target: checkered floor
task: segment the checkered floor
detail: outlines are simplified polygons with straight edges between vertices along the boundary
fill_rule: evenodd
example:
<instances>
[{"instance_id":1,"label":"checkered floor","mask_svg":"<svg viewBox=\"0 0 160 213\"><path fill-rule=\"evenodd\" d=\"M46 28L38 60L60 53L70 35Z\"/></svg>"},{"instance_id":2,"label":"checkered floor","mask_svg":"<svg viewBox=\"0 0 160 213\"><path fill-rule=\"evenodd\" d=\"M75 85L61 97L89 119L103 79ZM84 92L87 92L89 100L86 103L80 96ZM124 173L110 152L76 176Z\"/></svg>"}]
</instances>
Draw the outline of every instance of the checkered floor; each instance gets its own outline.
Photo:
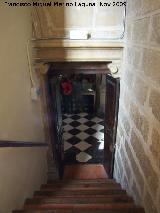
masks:
<instances>
[{"instance_id":1,"label":"checkered floor","mask_svg":"<svg viewBox=\"0 0 160 213\"><path fill-rule=\"evenodd\" d=\"M87 114L88 113L81 113L79 114L70 115L68 114L64 114L63 117L64 135L63 133L64 142L65 162L68 163L102 163L103 158L104 138L104 122L102 118Z\"/></svg>"}]
</instances>

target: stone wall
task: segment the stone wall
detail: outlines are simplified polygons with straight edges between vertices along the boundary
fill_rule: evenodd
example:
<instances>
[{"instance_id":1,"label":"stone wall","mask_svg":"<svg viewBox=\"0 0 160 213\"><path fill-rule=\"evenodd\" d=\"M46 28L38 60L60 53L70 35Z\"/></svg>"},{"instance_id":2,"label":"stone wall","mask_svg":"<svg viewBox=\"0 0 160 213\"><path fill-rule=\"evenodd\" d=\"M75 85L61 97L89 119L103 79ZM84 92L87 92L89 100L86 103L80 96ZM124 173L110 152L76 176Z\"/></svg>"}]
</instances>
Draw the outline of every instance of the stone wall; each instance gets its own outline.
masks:
<instances>
[{"instance_id":1,"label":"stone wall","mask_svg":"<svg viewBox=\"0 0 160 213\"><path fill-rule=\"evenodd\" d=\"M33 12L33 37L38 38L54 38L58 37L63 38L69 38L69 34L70 30L76 30L85 31L89 34L92 39L109 38L107 39L118 38L122 36L124 29L123 25L124 13L124 5L120 6L114 6L114 0L107 0L103 1L95 0L89 1L91 0L82 1L76 0L78 1L70 0L71 1L64 0L52 1L52 7L34 7ZM74 5L72 6L56 6L57 4L54 5L54 2L65 3L69 3ZM81 2L85 2L86 6L76 6ZM104 6L105 4L109 4L111 6ZM103 6L101 6L100 1Z\"/></svg>"},{"instance_id":2,"label":"stone wall","mask_svg":"<svg viewBox=\"0 0 160 213\"><path fill-rule=\"evenodd\" d=\"M154 213L160 212L160 0L155 0L151 1L147 0L128 0L126 26L125 44L124 59L122 69L121 87L120 104L116 153L114 177L134 198L137 204L144 206L147 213Z\"/></svg>"}]
</instances>

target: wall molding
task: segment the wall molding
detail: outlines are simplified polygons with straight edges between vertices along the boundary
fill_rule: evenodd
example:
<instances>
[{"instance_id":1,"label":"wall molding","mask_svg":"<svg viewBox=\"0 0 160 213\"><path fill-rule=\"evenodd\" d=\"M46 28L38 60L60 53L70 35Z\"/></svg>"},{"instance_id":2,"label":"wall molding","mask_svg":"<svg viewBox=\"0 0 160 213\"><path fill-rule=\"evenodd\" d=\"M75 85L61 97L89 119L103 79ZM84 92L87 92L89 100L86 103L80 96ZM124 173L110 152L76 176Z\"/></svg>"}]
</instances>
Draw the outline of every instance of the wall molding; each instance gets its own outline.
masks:
<instances>
[{"instance_id":1,"label":"wall molding","mask_svg":"<svg viewBox=\"0 0 160 213\"><path fill-rule=\"evenodd\" d=\"M120 63L121 59L122 61L123 53L123 41L118 41L120 40L115 41L87 40L78 40L48 39L43 40L39 39L40 40L37 39L32 41L32 47L34 51L34 57L33 59L35 64L40 63L61 62L67 61L68 62L79 62L84 61L82 62L89 61L93 62L96 61L102 61L100 62L107 61L117 61Z\"/></svg>"},{"instance_id":2,"label":"wall molding","mask_svg":"<svg viewBox=\"0 0 160 213\"><path fill-rule=\"evenodd\" d=\"M11 147L18 148L23 147L27 148L28 147L47 147L48 145L46 143L32 142L15 141L10 141L0 140L0 148Z\"/></svg>"}]
</instances>

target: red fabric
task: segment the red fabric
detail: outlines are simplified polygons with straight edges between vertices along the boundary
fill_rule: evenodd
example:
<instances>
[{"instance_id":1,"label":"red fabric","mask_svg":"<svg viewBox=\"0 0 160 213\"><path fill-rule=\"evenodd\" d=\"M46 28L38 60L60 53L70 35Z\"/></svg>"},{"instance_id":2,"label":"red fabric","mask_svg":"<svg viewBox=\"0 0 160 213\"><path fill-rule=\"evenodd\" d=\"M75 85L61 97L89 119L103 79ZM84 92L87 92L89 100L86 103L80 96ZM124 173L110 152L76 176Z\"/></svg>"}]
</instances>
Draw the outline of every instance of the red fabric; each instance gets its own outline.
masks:
<instances>
[{"instance_id":1,"label":"red fabric","mask_svg":"<svg viewBox=\"0 0 160 213\"><path fill-rule=\"evenodd\" d=\"M64 96L65 95L70 95L72 92L72 86L70 82L62 82L61 84Z\"/></svg>"}]
</instances>

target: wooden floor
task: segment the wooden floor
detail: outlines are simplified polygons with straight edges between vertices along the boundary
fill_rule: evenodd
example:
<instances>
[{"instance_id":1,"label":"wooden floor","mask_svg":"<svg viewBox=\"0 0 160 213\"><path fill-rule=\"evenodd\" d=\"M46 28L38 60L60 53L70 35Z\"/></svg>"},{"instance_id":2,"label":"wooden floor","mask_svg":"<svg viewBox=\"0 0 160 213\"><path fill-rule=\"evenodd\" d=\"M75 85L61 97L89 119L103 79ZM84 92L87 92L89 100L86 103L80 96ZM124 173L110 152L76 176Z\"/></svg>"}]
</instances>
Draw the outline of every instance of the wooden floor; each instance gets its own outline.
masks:
<instances>
[{"instance_id":1,"label":"wooden floor","mask_svg":"<svg viewBox=\"0 0 160 213\"><path fill-rule=\"evenodd\" d=\"M91 164L79 165L75 164L77 165L67 165L65 166L64 175L64 179L85 179L104 179L108 178L108 176L105 171L103 165L97 164Z\"/></svg>"}]
</instances>

